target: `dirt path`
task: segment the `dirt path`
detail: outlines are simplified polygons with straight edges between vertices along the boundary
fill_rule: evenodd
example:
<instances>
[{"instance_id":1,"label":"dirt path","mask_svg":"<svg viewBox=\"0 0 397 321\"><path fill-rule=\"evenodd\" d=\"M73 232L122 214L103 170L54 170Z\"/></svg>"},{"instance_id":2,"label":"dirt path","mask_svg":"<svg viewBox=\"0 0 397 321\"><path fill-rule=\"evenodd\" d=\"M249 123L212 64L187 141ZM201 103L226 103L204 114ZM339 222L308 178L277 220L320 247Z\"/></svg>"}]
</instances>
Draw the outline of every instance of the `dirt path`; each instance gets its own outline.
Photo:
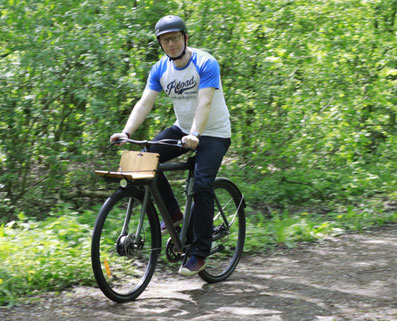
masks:
<instances>
[{"instance_id":1,"label":"dirt path","mask_svg":"<svg viewBox=\"0 0 397 321\"><path fill-rule=\"evenodd\" d=\"M57 295L49 293L42 295L37 302L12 308L11 310L0 309L0 320L81 320L85 321L124 320L228 320L273 320L297 321L314 320L324 321L355 320L397 320L397 225L391 225L361 234L350 234L327 240L319 244L303 245L291 250L281 250L266 256L246 256L239 265L237 270L227 282L213 285L206 284L197 277L185 279L175 274L161 276L161 271L156 271L156 277L137 301L122 305L113 303L104 297L98 289L80 287Z\"/></svg>"}]
</instances>

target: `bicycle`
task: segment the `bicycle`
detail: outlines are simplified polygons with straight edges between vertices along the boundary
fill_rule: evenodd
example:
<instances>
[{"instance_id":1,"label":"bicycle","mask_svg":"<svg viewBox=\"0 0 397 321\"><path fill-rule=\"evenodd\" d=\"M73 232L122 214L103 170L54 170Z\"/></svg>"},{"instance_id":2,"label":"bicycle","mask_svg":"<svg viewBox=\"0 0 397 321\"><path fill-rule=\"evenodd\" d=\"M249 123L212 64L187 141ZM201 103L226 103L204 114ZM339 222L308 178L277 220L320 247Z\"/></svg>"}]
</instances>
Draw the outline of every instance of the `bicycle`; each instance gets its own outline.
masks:
<instances>
[{"instance_id":1,"label":"bicycle","mask_svg":"<svg viewBox=\"0 0 397 321\"><path fill-rule=\"evenodd\" d=\"M170 236L166 244L166 259L171 262L185 261L192 238L192 232L189 223L192 212L194 172L194 155L183 162L158 164L158 154L144 152L124 151L120 163L120 170L115 172L107 171L94 171L99 175L112 182L119 182L120 186L104 203L97 216L92 235L91 254L92 267L97 284L106 297L114 301L121 303L135 300L145 289L152 278L162 246L160 226L155 204L165 224ZM245 202L242 194L235 184L226 178L217 177L214 184L215 198L215 208L213 230L213 238L210 256L206 260L206 268L198 274L206 282L213 283L225 280L233 273L241 257L245 239ZM156 174L161 171L182 171L187 171L185 191L186 199L184 217L181 226L175 227L156 186ZM183 148L182 142L173 140L151 141L140 141L129 139L123 139L114 143L126 142L145 147L155 144L160 144Z\"/></svg>"}]
</instances>

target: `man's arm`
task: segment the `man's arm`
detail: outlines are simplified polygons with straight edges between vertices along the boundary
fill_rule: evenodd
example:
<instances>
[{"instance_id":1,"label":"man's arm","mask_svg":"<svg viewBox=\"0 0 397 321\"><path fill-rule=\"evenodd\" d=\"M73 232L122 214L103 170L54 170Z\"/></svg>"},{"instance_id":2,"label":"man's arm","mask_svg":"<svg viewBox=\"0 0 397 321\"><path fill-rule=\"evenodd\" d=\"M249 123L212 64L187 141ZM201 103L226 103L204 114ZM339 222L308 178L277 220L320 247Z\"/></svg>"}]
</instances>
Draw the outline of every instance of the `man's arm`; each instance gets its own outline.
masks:
<instances>
[{"instance_id":1,"label":"man's arm","mask_svg":"<svg viewBox=\"0 0 397 321\"><path fill-rule=\"evenodd\" d=\"M145 89L140 100L136 103L132 111L124 128L122 133L116 133L111 136L110 141L112 142L117 140L120 138L127 138L127 133L131 136L139 127L143 123L147 116L150 112L159 93L159 92L149 89Z\"/></svg>"},{"instance_id":2,"label":"man's arm","mask_svg":"<svg viewBox=\"0 0 397 321\"><path fill-rule=\"evenodd\" d=\"M196 136L190 134L196 132L201 135L204 131L206 127L211 109L212 102L215 91L215 88L211 87L207 87L199 90L198 97L198 105L189 135L184 137L183 137L182 141L186 144L187 147L194 149L198 146L199 140Z\"/></svg>"},{"instance_id":3,"label":"man's arm","mask_svg":"<svg viewBox=\"0 0 397 321\"><path fill-rule=\"evenodd\" d=\"M141 98L134 107L124 128L123 132L128 133L131 135L135 132L144 121L150 112L159 93L159 92L148 89L145 89Z\"/></svg>"}]
</instances>

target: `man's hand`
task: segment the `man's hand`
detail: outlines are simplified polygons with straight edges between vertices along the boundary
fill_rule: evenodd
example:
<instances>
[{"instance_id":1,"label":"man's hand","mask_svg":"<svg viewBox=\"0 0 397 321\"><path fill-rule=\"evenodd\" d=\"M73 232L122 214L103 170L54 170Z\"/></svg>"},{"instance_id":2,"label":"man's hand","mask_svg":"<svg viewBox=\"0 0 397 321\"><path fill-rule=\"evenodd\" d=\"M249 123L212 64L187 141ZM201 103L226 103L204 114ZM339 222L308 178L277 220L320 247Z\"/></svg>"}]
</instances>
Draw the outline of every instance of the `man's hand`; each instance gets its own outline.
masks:
<instances>
[{"instance_id":1,"label":"man's hand","mask_svg":"<svg viewBox=\"0 0 397 321\"><path fill-rule=\"evenodd\" d=\"M120 139L128 139L128 135L125 133L117 133L113 134L110 138L110 142L114 142ZM126 143L124 142L119 143L121 144L116 144L118 145L122 145Z\"/></svg>"},{"instance_id":2,"label":"man's hand","mask_svg":"<svg viewBox=\"0 0 397 321\"><path fill-rule=\"evenodd\" d=\"M199 138L193 135L192 135L188 134L190 135L185 136L182 138L182 142L184 143L186 147L194 150L196 149L199 143Z\"/></svg>"}]
</instances>

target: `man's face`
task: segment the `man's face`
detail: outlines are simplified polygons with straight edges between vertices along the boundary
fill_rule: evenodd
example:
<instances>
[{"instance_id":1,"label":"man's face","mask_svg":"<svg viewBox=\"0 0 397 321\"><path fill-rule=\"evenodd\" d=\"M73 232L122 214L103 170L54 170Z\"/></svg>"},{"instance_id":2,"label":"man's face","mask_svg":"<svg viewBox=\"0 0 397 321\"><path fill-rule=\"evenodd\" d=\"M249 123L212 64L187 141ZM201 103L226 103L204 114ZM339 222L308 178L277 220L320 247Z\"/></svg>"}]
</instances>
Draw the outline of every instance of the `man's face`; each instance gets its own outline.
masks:
<instances>
[{"instance_id":1,"label":"man's face","mask_svg":"<svg viewBox=\"0 0 397 321\"><path fill-rule=\"evenodd\" d=\"M172 32L161 35L159 40L166 54L171 57L177 57L183 52L184 48L184 43L183 34L180 32Z\"/></svg>"}]
</instances>

